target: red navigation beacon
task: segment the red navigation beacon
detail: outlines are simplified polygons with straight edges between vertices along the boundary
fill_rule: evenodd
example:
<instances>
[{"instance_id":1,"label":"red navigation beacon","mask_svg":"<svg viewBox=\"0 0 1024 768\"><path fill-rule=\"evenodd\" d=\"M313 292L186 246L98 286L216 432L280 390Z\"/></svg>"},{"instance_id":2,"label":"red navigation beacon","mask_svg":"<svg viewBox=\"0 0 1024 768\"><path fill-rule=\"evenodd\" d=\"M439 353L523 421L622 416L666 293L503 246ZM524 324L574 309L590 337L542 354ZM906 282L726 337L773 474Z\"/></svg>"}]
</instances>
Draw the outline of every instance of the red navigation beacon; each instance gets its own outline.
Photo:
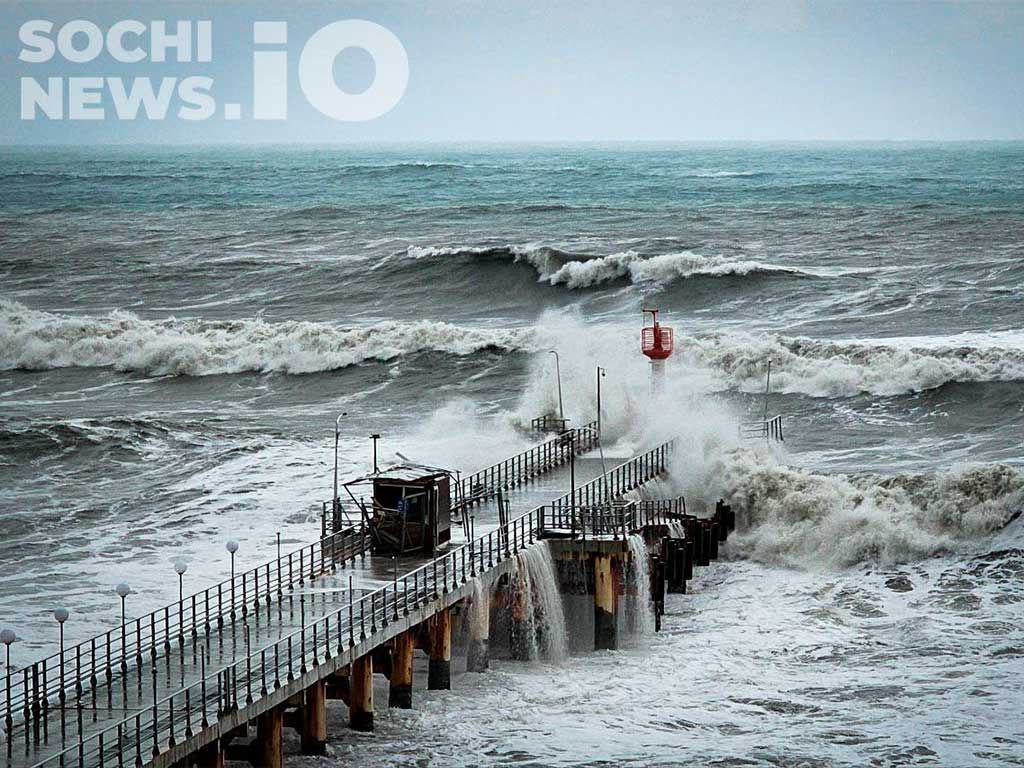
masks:
<instances>
[{"instance_id":1,"label":"red navigation beacon","mask_svg":"<svg viewBox=\"0 0 1024 768\"><path fill-rule=\"evenodd\" d=\"M663 361L671 355L673 348L673 332L672 328L660 325L657 318L659 309L642 309L644 314L651 313L653 325L642 327L641 346L643 354L653 361Z\"/></svg>"}]
</instances>

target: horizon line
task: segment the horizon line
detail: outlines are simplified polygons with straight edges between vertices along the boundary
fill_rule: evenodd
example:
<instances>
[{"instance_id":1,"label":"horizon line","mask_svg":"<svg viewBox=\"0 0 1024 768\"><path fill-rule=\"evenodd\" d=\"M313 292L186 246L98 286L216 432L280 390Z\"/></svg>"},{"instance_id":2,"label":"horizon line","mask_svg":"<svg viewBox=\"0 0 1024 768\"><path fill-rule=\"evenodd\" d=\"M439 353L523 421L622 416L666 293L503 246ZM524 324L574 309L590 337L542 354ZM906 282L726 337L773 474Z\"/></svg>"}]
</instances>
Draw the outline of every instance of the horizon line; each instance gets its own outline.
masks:
<instances>
[{"instance_id":1,"label":"horizon line","mask_svg":"<svg viewBox=\"0 0 1024 768\"><path fill-rule=\"evenodd\" d=\"M490 146L613 145L664 145L739 144L752 145L783 144L795 145L806 144L936 144L995 144L1024 143L1024 136L1007 138L859 138L741 139L729 138L707 139L464 139L368 139L289 141L261 140L214 140L202 142L153 141L53 142L45 141L33 142L3 141L3 148L111 148L115 147L164 148L192 148L235 146L244 147L385 146L440 146L463 145Z\"/></svg>"}]
</instances>

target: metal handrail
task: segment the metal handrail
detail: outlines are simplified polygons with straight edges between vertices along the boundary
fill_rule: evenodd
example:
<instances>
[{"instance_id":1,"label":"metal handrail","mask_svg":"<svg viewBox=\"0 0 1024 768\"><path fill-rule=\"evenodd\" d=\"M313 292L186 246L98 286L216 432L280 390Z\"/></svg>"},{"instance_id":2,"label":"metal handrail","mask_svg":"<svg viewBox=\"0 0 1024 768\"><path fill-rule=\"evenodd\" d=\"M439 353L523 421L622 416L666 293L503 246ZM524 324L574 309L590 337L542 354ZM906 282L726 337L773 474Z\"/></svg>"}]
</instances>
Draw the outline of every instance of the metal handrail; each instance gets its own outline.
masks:
<instances>
[{"instance_id":1,"label":"metal handrail","mask_svg":"<svg viewBox=\"0 0 1024 768\"><path fill-rule=\"evenodd\" d=\"M782 415L776 415L775 417L761 421L744 422L739 425L740 435L744 438L758 439L762 438L768 441L784 442L783 425L783 419Z\"/></svg>"},{"instance_id":2,"label":"metal handrail","mask_svg":"<svg viewBox=\"0 0 1024 768\"><path fill-rule=\"evenodd\" d=\"M4 689L3 720L7 731L45 715L51 706L70 695L81 697L84 692L97 689L102 681L109 685L115 678L126 673L130 662L141 670L146 659L153 663L187 636L194 637L200 632L208 634L213 624L220 625L238 615L244 618L255 604L260 603L328 572L333 564L356 557L365 551L366 535L364 530L335 534L292 551L183 599L126 622L117 627L22 668L19 675L7 670ZM62 662L66 671L62 678L59 672Z\"/></svg>"},{"instance_id":3,"label":"metal handrail","mask_svg":"<svg viewBox=\"0 0 1024 768\"><path fill-rule=\"evenodd\" d=\"M664 470L667 458L674 444L670 441L624 462L598 477L552 501L548 506L551 514L544 519L545 527L575 530L575 517L573 510L583 507L591 507L607 503L646 482Z\"/></svg>"},{"instance_id":4,"label":"metal handrail","mask_svg":"<svg viewBox=\"0 0 1024 768\"><path fill-rule=\"evenodd\" d=\"M551 439L495 464L468 475L459 482L459 494L452 488L452 506L466 506L491 499L500 492L512 489L540 474L567 463L573 453L577 455L591 450L598 445L599 439L595 421L581 427L569 429Z\"/></svg>"},{"instance_id":5,"label":"metal handrail","mask_svg":"<svg viewBox=\"0 0 1024 768\"><path fill-rule=\"evenodd\" d=\"M107 745L116 744L117 755L124 756L125 745L134 749L137 764L143 765L143 738L153 746L144 748L147 758L175 745L179 737L189 739L197 732L193 725L206 728L220 716L237 710L240 691L246 705L296 679L295 671L301 673L351 649L394 622L495 567L537 541L544 529L544 505L507 522L503 530L492 530L394 580L393 584L364 595L357 601L350 589L348 605L322 616L270 644L246 655L153 703L142 712L130 716L84 739L79 729L79 742L34 764L31 768L41 768L57 761L63 767L72 759L81 768L85 768L86 757L97 756L100 766L108 760L116 762L116 755L105 756ZM610 475L638 461L638 466L653 467L658 460L662 472L672 443L666 443L609 471ZM209 703L216 703L211 722Z\"/></svg>"},{"instance_id":6,"label":"metal handrail","mask_svg":"<svg viewBox=\"0 0 1024 768\"><path fill-rule=\"evenodd\" d=\"M534 432L540 432L545 433L552 432L556 432L560 433L566 431L566 425L569 420L561 417L549 415L542 416L533 418L531 422L531 430Z\"/></svg>"}]
</instances>

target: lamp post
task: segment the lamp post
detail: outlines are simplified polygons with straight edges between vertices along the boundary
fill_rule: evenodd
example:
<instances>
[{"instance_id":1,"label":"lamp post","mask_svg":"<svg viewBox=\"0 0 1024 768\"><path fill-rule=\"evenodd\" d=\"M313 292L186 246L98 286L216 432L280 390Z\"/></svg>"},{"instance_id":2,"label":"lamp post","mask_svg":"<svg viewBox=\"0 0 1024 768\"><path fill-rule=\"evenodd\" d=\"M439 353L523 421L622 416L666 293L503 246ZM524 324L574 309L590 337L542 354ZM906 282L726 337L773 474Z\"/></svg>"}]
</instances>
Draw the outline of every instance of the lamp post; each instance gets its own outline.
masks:
<instances>
[{"instance_id":1,"label":"lamp post","mask_svg":"<svg viewBox=\"0 0 1024 768\"><path fill-rule=\"evenodd\" d=\"M341 412L336 419L335 428L334 457L333 488L333 494L332 509L336 518L338 513L339 500L338 481L340 426L340 422L342 418L347 416L347 412Z\"/></svg>"},{"instance_id":2,"label":"lamp post","mask_svg":"<svg viewBox=\"0 0 1024 768\"><path fill-rule=\"evenodd\" d=\"M188 563L181 559L179 559L174 562L174 569L178 576L179 580L179 603L183 602L183 577L188 569Z\"/></svg>"},{"instance_id":3,"label":"lamp post","mask_svg":"<svg viewBox=\"0 0 1024 768\"><path fill-rule=\"evenodd\" d=\"M174 561L174 569L178 576L179 582L179 642L183 644L184 640L183 631L183 577L188 569L188 563L181 559ZM193 624L196 618L193 617Z\"/></svg>"},{"instance_id":4,"label":"lamp post","mask_svg":"<svg viewBox=\"0 0 1024 768\"><path fill-rule=\"evenodd\" d=\"M558 352L555 350L549 350L550 354L554 355L556 363L556 372L559 408L559 417L562 422L563 430L565 421L564 412L562 390L562 385L560 373L560 360Z\"/></svg>"},{"instance_id":5,"label":"lamp post","mask_svg":"<svg viewBox=\"0 0 1024 768\"><path fill-rule=\"evenodd\" d=\"M235 585L234 581L235 575L235 554L240 546L236 540L228 540L224 546L230 555L231 571L231 607L230 616L233 621L235 618Z\"/></svg>"},{"instance_id":6,"label":"lamp post","mask_svg":"<svg viewBox=\"0 0 1024 768\"><path fill-rule=\"evenodd\" d=\"M378 474L378 466L377 443L381 438L381 434L375 433L369 436L373 443L373 470L374 474Z\"/></svg>"},{"instance_id":7,"label":"lamp post","mask_svg":"<svg viewBox=\"0 0 1024 768\"><path fill-rule=\"evenodd\" d=\"M12 629L6 628L0 631L0 640L6 647L5 684L6 700L5 729L10 739L13 724L13 714L11 692L11 676L10 647L17 639L15 632Z\"/></svg>"},{"instance_id":8,"label":"lamp post","mask_svg":"<svg viewBox=\"0 0 1024 768\"><path fill-rule=\"evenodd\" d=\"M601 433L602 423L601 398L601 380L606 376L606 372L604 368L600 366L597 366L596 371L596 386L597 408L597 430L599 438Z\"/></svg>"},{"instance_id":9,"label":"lamp post","mask_svg":"<svg viewBox=\"0 0 1024 768\"><path fill-rule=\"evenodd\" d=\"M127 583L121 582L115 587L115 591L121 600L121 617L122 621L121 628L122 660L122 671L127 671L127 664L126 660L127 656L126 641L126 598L131 592L131 588Z\"/></svg>"},{"instance_id":10,"label":"lamp post","mask_svg":"<svg viewBox=\"0 0 1024 768\"><path fill-rule=\"evenodd\" d=\"M58 607L53 611L53 615L59 626L59 644L60 654L59 677L60 686L59 699L63 707L66 698L64 689L65 685L64 655L64 623L69 617L69 610L63 607Z\"/></svg>"},{"instance_id":11,"label":"lamp post","mask_svg":"<svg viewBox=\"0 0 1024 768\"><path fill-rule=\"evenodd\" d=\"M603 452L603 445L600 439L600 431L585 426L583 427L578 427L579 431L585 431L594 434L597 438L597 443L602 469L602 474L606 491L606 496L610 496L610 492L607 485L608 480L607 475L607 469Z\"/></svg>"},{"instance_id":12,"label":"lamp post","mask_svg":"<svg viewBox=\"0 0 1024 768\"><path fill-rule=\"evenodd\" d=\"M6 669L10 675L10 647L17 639L15 632L8 628L4 628L0 633L0 640L6 647Z\"/></svg>"}]
</instances>

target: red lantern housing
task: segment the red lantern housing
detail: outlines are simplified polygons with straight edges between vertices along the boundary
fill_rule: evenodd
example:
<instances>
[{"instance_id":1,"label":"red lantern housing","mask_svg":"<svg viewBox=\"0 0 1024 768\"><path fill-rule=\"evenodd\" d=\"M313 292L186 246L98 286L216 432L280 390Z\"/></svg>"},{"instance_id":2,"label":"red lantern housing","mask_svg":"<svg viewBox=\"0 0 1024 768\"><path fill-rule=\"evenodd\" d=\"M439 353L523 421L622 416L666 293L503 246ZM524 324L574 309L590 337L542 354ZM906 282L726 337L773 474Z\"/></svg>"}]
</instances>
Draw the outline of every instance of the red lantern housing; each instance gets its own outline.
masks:
<instances>
[{"instance_id":1,"label":"red lantern housing","mask_svg":"<svg viewBox=\"0 0 1024 768\"><path fill-rule=\"evenodd\" d=\"M660 325L657 318L658 309L643 309L644 314L651 313L653 325L642 327L641 346L643 354L653 361L663 361L671 355L673 348L673 332L672 328Z\"/></svg>"}]
</instances>

